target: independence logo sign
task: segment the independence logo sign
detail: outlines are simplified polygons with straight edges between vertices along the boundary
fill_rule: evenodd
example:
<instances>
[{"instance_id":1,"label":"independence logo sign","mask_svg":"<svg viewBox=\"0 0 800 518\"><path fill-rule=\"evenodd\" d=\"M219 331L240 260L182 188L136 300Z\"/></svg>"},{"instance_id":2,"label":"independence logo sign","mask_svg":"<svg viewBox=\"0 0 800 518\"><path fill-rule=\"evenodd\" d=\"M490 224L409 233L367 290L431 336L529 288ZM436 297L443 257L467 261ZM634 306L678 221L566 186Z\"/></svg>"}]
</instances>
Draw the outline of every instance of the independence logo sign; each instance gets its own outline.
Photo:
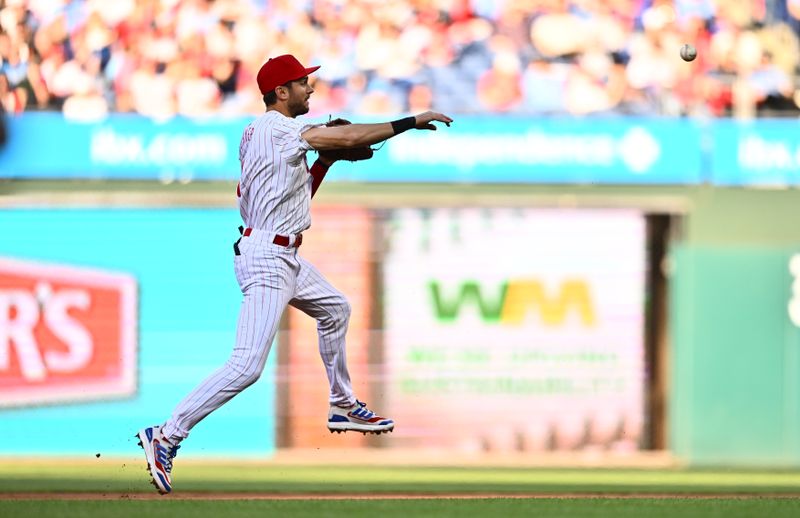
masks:
<instances>
[{"instance_id":1,"label":"independence logo sign","mask_svg":"<svg viewBox=\"0 0 800 518\"><path fill-rule=\"evenodd\" d=\"M137 346L137 287L135 279L127 274L6 259L0 258L0 407L23 406L62 402L85 401L127 397L136 392Z\"/></svg>"}]
</instances>

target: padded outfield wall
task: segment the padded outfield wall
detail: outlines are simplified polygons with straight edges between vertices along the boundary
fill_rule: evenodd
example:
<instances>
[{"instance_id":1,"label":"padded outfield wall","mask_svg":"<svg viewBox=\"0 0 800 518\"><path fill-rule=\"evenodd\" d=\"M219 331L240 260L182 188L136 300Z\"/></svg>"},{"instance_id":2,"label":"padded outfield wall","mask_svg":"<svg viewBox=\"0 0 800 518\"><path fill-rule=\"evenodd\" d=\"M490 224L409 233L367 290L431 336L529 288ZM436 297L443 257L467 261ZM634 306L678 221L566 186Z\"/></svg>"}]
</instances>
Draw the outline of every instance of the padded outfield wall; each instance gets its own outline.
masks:
<instances>
[{"instance_id":1,"label":"padded outfield wall","mask_svg":"<svg viewBox=\"0 0 800 518\"><path fill-rule=\"evenodd\" d=\"M432 427L410 427L384 443L348 438L348 445L412 447L447 444L464 450L537 451L577 449L623 452L662 446L690 464L798 465L800 291L796 287L800 243L800 194L797 189L800 140L792 136L790 121L760 121L752 123L645 120L545 120L467 118L423 142L414 134L390 141L373 162L334 169L315 206L316 246L304 247L354 302L354 320L349 337L355 376L362 392L410 422L426 420L407 411L425 404L446 405L458 420L457 397L478 391L490 407L510 398L513 410L527 409L530 418L504 423L512 408L486 418L492 425L473 437L452 437ZM240 121L199 124L185 121L157 124L130 117L113 118L95 125L67 125L56 116L38 115L10 120L11 138L0 159L0 250L6 270L0 278L5 304L0 376L3 431L17 438L2 454L82 453L98 443L65 446L47 432L87 423L100 427L104 447L113 452L127 451L119 433L169 409L183 392L224 358L233 333L238 296L226 253L239 222L232 197ZM289 314L265 379L196 431L193 450L208 455L270 455L275 447L337 445L313 422L325 389L321 366L315 370L313 323ZM136 281L136 313L116 312L113 329L125 318L135 318L136 370L102 361L125 356L119 350L96 356L67 330L101 318L76 294L63 314L64 329L50 330L45 301L79 290L70 283L87 270L99 270L112 287L86 292L124 307L126 279ZM223 451L211 437L234 418L254 435ZM67 278L20 277L20 261L41 264ZM51 134L52 148L41 154L28 150L34 134ZM60 397L68 385L77 384L79 397ZM546 218L555 239L535 230ZM330 241L330 237L349 235L347 248ZM447 258L463 258L459 269L448 268ZM31 332L19 323L26 310ZM434 246L413 237L432 235ZM25 348L47 342L53 350ZM570 234L571 219L582 231ZM414 316L403 304L423 311Z\"/></svg>"}]
</instances>

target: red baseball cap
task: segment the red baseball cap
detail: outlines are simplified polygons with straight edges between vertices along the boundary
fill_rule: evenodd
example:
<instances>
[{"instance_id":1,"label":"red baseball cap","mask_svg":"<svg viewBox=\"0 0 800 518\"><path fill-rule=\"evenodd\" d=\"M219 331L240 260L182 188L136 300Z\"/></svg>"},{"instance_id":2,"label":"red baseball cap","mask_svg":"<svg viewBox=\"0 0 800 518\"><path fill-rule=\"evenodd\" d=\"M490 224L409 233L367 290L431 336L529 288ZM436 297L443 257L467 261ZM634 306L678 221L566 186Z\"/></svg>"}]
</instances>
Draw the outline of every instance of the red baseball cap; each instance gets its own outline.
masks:
<instances>
[{"instance_id":1,"label":"red baseball cap","mask_svg":"<svg viewBox=\"0 0 800 518\"><path fill-rule=\"evenodd\" d=\"M262 65L257 75L257 82L262 95L274 90L277 86L282 85L288 82L300 79L310 74L320 68L320 66L316 66L308 68L304 67L293 55L285 54L270 59Z\"/></svg>"}]
</instances>

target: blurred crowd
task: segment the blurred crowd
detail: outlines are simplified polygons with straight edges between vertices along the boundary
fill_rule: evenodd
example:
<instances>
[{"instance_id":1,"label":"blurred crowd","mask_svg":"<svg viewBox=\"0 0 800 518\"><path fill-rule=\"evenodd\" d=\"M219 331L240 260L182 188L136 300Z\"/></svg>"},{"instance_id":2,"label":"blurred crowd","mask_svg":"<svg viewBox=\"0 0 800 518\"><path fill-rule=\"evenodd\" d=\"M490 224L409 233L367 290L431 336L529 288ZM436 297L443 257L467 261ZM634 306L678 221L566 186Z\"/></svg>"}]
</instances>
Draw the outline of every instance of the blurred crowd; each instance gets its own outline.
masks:
<instances>
[{"instance_id":1,"label":"blurred crowd","mask_svg":"<svg viewBox=\"0 0 800 518\"><path fill-rule=\"evenodd\" d=\"M75 119L98 119L110 112L132 112L163 119L178 115L197 117L262 113L264 108L254 77L266 57L291 52L307 65L322 65L313 78L312 115L350 113L383 115L434 108L447 113L608 114L688 116L797 116L796 84L799 62L800 0L0 0L0 100L5 111L58 110ZM688 64L679 58L679 47L690 42L698 49L698 59Z\"/></svg>"}]
</instances>

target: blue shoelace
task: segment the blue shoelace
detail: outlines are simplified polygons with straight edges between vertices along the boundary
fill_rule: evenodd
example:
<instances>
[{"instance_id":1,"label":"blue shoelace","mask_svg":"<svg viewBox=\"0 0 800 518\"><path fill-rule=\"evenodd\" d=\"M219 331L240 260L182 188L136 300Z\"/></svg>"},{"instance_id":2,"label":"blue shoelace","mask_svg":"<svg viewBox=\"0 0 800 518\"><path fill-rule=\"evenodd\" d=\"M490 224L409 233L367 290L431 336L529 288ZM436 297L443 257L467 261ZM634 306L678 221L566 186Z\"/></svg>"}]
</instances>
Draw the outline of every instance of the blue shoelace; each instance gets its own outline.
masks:
<instances>
[{"instance_id":1,"label":"blue shoelace","mask_svg":"<svg viewBox=\"0 0 800 518\"><path fill-rule=\"evenodd\" d=\"M167 451L168 453L168 465L164 466L167 471L167 472L171 473L172 465L172 460L176 457L177 453L177 451L180 447L179 445L168 449Z\"/></svg>"},{"instance_id":2,"label":"blue shoelace","mask_svg":"<svg viewBox=\"0 0 800 518\"><path fill-rule=\"evenodd\" d=\"M375 415L372 411L368 409L365 402L362 402L358 400L357 399L356 403L364 413L361 417L365 419L370 419Z\"/></svg>"},{"instance_id":3,"label":"blue shoelace","mask_svg":"<svg viewBox=\"0 0 800 518\"><path fill-rule=\"evenodd\" d=\"M156 454L157 459L161 464L164 468L167 473L171 473L172 467L172 461L175 457L180 446L174 446L170 448L167 448L159 444L159 448L161 448L161 455L157 449Z\"/></svg>"}]
</instances>

